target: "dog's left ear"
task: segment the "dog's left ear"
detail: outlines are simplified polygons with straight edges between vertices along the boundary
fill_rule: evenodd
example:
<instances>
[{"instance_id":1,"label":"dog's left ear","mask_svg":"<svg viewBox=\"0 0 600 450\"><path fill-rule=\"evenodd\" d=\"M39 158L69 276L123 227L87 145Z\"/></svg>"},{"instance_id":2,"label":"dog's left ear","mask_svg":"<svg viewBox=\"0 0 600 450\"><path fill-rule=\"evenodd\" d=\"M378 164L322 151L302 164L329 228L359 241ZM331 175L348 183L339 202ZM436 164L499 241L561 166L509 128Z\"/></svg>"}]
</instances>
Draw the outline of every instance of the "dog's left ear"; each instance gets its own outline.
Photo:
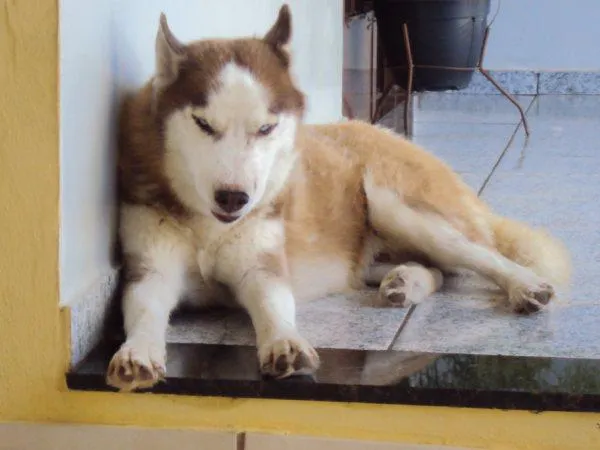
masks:
<instances>
[{"instance_id":1,"label":"dog's left ear","mask_svg":"<svg viewBox=\"0 0 600 450\"><path fill-rule=\"evenodd\" d=\"M290 41L292 29L291 14L288 4L284 4L279 11L278 17L275 23L267 33L264 38L267 43L276 49L287 51L287 47Z\"/></svg>"}]
</instances>

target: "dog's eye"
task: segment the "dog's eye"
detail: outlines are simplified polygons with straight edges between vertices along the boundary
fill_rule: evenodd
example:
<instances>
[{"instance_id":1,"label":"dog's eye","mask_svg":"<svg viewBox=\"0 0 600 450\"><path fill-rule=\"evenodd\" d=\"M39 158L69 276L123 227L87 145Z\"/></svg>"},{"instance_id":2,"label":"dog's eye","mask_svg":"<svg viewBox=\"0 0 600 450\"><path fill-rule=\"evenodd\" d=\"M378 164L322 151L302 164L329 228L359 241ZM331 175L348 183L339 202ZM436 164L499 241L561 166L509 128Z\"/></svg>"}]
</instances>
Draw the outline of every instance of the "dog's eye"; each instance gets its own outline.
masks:
<instances>
[{"instance_id":1,"label":"dog's eye","mask_svg":"<svg viewBox=\"0 0 600 450\"><path fill-rule=\"evenodd\" d=\"M276 123L274 124L266 124L261 126L258 130L257 134L260 136L266 136L270 134L274 129L277 125Z\"/></svg>"},{"instance_id":2,"label":"dog's eye","mask_svg":"<svg viewBox=\"0 0 600 450\"><path fill-rule=\"evenodd\" d=\"M196 116L192 116L195 122L200 129L207 134L211 136L212 136L216 135L216 131L211 127L205 119Z\"/></svg>"}]
</instances>

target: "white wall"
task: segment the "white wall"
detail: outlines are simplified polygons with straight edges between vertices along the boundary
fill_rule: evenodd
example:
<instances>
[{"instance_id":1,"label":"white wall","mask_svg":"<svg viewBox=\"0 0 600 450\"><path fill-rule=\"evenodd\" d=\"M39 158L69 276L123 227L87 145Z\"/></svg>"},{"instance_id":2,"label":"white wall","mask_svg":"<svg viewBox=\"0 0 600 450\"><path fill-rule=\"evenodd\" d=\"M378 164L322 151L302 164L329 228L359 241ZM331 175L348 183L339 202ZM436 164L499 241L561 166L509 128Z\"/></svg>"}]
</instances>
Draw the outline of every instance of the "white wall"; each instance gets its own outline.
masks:
<instances>
[{"instance_id":1,"label":"white wall","mask_svg":"<svg viewBox=\"0 0 600 450\"><path fill-rule=\"evenodd\" d=\"M349 24L344 26L344 68L354 70L369 70L371 67L371 36L370 21L374 13L369 13L363 17L357 17L351 20ZM374 46L373 51L376 51L377 41L376 24L374 24L373 36ZM373 62L376 58L376 55L373 55Z\"/></svg>"},{"instance_id":2,"label":"white wall","mask_svg":"<svg viewBox=\"0 0 600 450\"><path fill-rule=\"evenodd\" d=\"M600 0L501 0L499 13L491 31L485 65L488 69L530 69L548 71L572 70L593 71L600 71ZM491 18L494 13L498 0L492 0Z\"/></svg>"},{"instance_id":3,"label":"white wall","mask_svg":"<svg viewBox=\"0 0 600 450\"><path fill-rule=\"evenodd\" d=\"M60 233L60 289L61 303L71 302L95 282L111 271L111 253L114 246L115 203L114 162L115 71L112 38L110 1L66 0L60 3L60 191L61 228Z\"/></svg>"},{"instance_id":4,"label":"white wall","mask_svg":"<svg viewBox=\"0 0 600 450\"><path fill-rule=\"evenodd\" d=\"M233 37L265 33L274 21L283 0L220 0L216 2L205 0L60 0L61 92L61 230L60 237L61 303L71 302L111 269L111 254L115 237L114 144L116 102L122 91L139 86L151 75L154 67L154 41L160 12L164 11L175 34L183 41L208 37ZM300 86L308 96L307 121L312 123L341 120L341 95L343 48L343 0L288 0L293 16L294 33L292 47L294 54L294 69Z\"/></svg>"},{"instance_id":5,"label":"white wall","mask_svg":"<svg viewBox=\"0 0 600 450\"><path fill-rule=\"evenodd\" d=\"M265 33L275 21L279 7L285 2L281 0L220 0L216 2L205 0L138 0L132 1L112 0L114 5L114 26L117 31L117 74L120 86L136 85L152 73L154 66L154 42L159 12L164 11L167 16L170 27L177 37L183 41L207 37L234 37ZM300 85L308 95L307 121L320 122L341 119L341 91L343 44L343 0L287 0L292 10L294 33L292 44L294 55L294 69Z\"/></svg>"}]
</instances>

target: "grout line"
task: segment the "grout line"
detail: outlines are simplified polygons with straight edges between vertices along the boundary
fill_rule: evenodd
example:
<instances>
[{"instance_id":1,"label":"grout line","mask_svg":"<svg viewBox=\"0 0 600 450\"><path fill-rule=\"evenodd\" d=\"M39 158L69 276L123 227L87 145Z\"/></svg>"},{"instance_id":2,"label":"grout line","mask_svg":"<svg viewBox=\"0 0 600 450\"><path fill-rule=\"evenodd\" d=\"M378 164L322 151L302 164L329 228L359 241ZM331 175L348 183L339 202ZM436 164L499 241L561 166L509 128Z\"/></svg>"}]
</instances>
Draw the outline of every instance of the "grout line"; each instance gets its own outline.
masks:
<instances>
[{"instance_id":1,"label":"grout line","mask_svg":"<svg viewBox=\"0 0 600 450\"><path fill-rule=\"evenodd\" d=\"M237 434L237 437L236 450L245 450L246 448L246 434L245 432L241 432Z\"/></svg>"},{"instance_id":2,"label":"grout line","mask_svg":"<svg viewBox=\"0 0 600 450\"><path fill-rule=\"evenodd\" d=\"M403 320L387 348L386 351L388 351L392 350L394 345L403 329L406 327L409 319L412 315L418 305L416 304L412 304L414 305L411 305Z\"/></svg>"},{"instance_id":3,"label":"grout line","mask_svg":"<svg viewBox=\"0 0 600 450\"><path fill-rule=\"evenodd\" d=\"M518 131L523 128L523 122L524 121L520 120L512 134L503 150L494 164L490 172L486 178L477 192L477 196L481 196L484 190L489 183L496 170L513 143ZM538 95L535 95L525 111L526 117L533 104L538 100ZM526 137L526 143L528 138Z\"/></svg>"}]
</instances>

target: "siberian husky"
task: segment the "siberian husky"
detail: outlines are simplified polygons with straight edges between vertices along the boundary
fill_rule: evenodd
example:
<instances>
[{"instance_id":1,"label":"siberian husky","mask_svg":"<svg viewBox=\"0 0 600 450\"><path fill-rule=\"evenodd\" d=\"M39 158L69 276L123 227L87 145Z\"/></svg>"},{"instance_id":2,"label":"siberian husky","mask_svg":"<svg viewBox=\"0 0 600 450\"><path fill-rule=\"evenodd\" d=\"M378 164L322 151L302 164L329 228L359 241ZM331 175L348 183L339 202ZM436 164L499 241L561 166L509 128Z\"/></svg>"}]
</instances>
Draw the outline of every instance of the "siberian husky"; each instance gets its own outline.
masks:
<instances>
[{"instance_id":1,"label":"siberian husky","mask_svg":"<svg viewBox=\"0 0 600 450\"><path fill-rule=\"evenodd\" d=\"M449 167L424 150L392 132L360 121L311 126L302 124L305 98L290 76L291 13L284 4L273 27L261 38L198 41L184 44L171 32L162 14L156 40L156 72L152 79L125 103L122 110L119 169L121 202L120 237L124 252L125 289L123 303L126 340L110 362L106 383L125 391L150 387L166 376L166 333L170 312L183 301L199 306L222 304L240 305L248 312L256 332L259 367L264 374L275 377L314 371L319 365L319 355L295 327L295 303L359 288L372 283L379 283L378 307L404 307L421 302L441 286L444 274L459 268L469 269L493 281L506 293L507 305L517 313L533 313L544 307L553 298L556 284L569 280L571 258L561 244L545 232L495 215ZM393 255L392 263L378 264L374 256L381 251Z\"/></svg>"}]
</instances>

